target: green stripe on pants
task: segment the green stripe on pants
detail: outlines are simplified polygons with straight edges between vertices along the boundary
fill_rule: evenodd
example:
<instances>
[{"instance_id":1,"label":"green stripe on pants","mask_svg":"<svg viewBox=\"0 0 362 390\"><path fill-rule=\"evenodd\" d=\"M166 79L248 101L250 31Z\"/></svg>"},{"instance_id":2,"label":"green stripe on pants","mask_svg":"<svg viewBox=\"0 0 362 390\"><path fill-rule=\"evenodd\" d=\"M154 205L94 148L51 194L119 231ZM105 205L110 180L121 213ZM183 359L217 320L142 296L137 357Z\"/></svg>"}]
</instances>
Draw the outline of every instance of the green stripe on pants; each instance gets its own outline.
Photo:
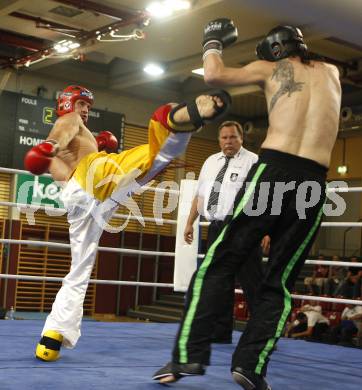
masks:
<instances>
[{"instance_id":1,"label":"green stripe on pants","mask_svg":"<svg viewBox=\"0 0 362 390\"><path fill-rule=\"evenodd\" d=\"M260 354L257 366L255 370L255 374L261 374L265 361L266 357L273 347L277 338L281 336L286 320L291 309L291 297L290 293L286 287L286 282L293 268L303 252L305 248L312 238L315 232L319 225L320 221L322 217L323 209L323 205L318 214L315 222L305 239L298 249L292 257L285 269L282 276L282 285L284 292L284 308L282 314L278 323L276 332L274 337L268 340L266 345Z\"/></svg>"},{"instance_id":2,"label":"green stripe on pants","mask_svg":"<svg viewBox=\"0 0 362 390\"><path fill-rule=\"evenodd\" d=\"M191 303L190 304L183 323L178 344L180 354L179 363L188 363L187 346L186 348L188 342L192 324L200 297L205 274L209 266L213 259L215 251L219 243L223 241L227 227L226 225L215 241L210 247L203 261L196 274L193 287ZM235 219L242 211L251 196L262 173L266 167L267 164L261 163L258 168L252 179L249 186L246 191L235 210L232 219Z\"/></svg>"}]
</instances>

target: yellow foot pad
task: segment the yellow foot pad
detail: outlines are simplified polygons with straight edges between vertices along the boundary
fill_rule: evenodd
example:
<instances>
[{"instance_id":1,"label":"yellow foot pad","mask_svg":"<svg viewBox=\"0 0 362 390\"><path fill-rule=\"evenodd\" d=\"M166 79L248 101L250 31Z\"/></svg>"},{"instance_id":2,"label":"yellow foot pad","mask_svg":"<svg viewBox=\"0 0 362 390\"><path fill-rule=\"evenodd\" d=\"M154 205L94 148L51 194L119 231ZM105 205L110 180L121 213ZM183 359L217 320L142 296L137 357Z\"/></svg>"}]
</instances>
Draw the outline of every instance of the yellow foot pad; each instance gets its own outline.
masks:
<instances>
[{"instance_id":1,"label":"yellow foot pad","mask_svg":"<svg viewBox=\"0 0 362 390\"><path fill-rule=\"evenodd\" d=\"M55 331L49 330L44 333L40 341L37 345L35 354L36 358L37 358L43 361L54 361L59 358L61 345L62 345L63 337L61 334Z\"/></svg>"}]
</instances>

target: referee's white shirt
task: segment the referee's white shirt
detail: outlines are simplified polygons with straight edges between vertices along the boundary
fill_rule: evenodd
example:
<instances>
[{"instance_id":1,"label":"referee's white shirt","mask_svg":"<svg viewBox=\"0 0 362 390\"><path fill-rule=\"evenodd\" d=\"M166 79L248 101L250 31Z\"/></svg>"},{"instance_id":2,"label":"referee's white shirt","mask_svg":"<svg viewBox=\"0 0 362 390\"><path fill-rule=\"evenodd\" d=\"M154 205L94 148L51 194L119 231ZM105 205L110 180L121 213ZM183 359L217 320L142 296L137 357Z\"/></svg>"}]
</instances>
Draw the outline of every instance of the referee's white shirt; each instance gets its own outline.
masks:
<instances>
[{"instance_id":1,"label":"referee's white shirt","mask_svg":"<svg viewBox=\"0 0 362 390\"><path fill-rule=\"evenodd\" d=\"M221 186L216 213L212 216L207 210L208 200L213 186L218 173L225 163L225 156L223 152L216 153L208 157L205 161L201 169L198 181L197 190L196 194L202 202L199 205L199 211L208 221L215 220L223 220L227 215L231 213L236 195L243 183L252 165L258 160L258 156L254 153L247 150L242 146L230 161Z\"/></svg>"}]
</instances>

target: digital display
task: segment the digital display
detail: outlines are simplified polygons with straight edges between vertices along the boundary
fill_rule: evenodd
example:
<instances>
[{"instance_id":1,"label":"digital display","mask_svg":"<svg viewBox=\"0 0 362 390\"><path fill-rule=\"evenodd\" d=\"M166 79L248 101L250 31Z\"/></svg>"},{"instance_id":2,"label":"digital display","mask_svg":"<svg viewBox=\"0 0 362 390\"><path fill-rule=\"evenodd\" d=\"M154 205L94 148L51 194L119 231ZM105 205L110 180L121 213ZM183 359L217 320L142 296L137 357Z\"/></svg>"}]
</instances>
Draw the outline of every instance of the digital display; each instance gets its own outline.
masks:
<instances>
[{"instance_id":1,"label":"digital display","mask_svg":"<svg viewBox=\"0 0 362 390\"><path fill-rule=\"evenodd\" d=\"M44 107L43 110L43 123L46 124L54 125L55 122L57 118L56 111L54 108L50 107Z\"/></svg>"}]
</instances>

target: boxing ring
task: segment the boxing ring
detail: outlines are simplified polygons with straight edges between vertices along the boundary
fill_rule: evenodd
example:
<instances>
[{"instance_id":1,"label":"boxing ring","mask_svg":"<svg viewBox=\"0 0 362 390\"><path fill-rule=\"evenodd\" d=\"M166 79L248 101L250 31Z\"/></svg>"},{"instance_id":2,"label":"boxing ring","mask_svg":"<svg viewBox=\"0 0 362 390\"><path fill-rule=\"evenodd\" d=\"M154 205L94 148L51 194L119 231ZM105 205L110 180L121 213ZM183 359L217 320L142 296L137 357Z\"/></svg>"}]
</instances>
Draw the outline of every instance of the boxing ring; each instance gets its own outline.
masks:
<instances>
[{"instance_id":1,"label":"boxing ring","mask_svg":"<svg viewBox=\"0 0 362 390\"><path fill-rule=\"evenodd\" d=\"M10 321L0 321L0 332L2 344L0 351L1 389L31 389L40 388L60 390L81 386L85 389L128 389L151 390L159 389L161 385L151 380L152 374L169 359L178 324L141 323L84 321L82 327L82 336L74 351L62 348L60 360L46 363L35 359L34 352L44 321L34 320ZM271 357L268 373L268 381L274 390L313 390L317 388L321 390L360 390L362 385L362 349L352 348L281 338L275 351ZM205 376L188 378L171 386L177 389L193 390L200 389L220 390L241 388L233 380L230 374L230 365L231 355L240 334L234 330L233 345L214 344L211 363ZM176 252L167 252L105 247L99 247L99 251L137 255L174 257ZM154 283L148 282L92 279L90 283L165 288L175 287L173 283ZM45 246L56 248L69 248L69 244L48 241L20 240L9 238L1 238L0 244ZM362 301L356 300L293 294L294 299L362 305ZM5 274L0 274L0 279L50 281L62 281L58 277ZM361 263L313 260L307 260L306 264L320 264L337 266L362 267ZM324 222L321 227L362 227L362 222ZM46 206L35 206L1 201L0 206L15 207L26 209L46 209ZM157 221L172 224L178 224L175 220L159 219L143 217L145 221ZM21 173L21 171L0 168L0 172ZM354 192L362 192L362 188L357 187L348 189ZM121 219L129 216L119 215L115 218ZM156 191L169 191L166 189L156 189Z\"/></svg>"}]
</instances>

